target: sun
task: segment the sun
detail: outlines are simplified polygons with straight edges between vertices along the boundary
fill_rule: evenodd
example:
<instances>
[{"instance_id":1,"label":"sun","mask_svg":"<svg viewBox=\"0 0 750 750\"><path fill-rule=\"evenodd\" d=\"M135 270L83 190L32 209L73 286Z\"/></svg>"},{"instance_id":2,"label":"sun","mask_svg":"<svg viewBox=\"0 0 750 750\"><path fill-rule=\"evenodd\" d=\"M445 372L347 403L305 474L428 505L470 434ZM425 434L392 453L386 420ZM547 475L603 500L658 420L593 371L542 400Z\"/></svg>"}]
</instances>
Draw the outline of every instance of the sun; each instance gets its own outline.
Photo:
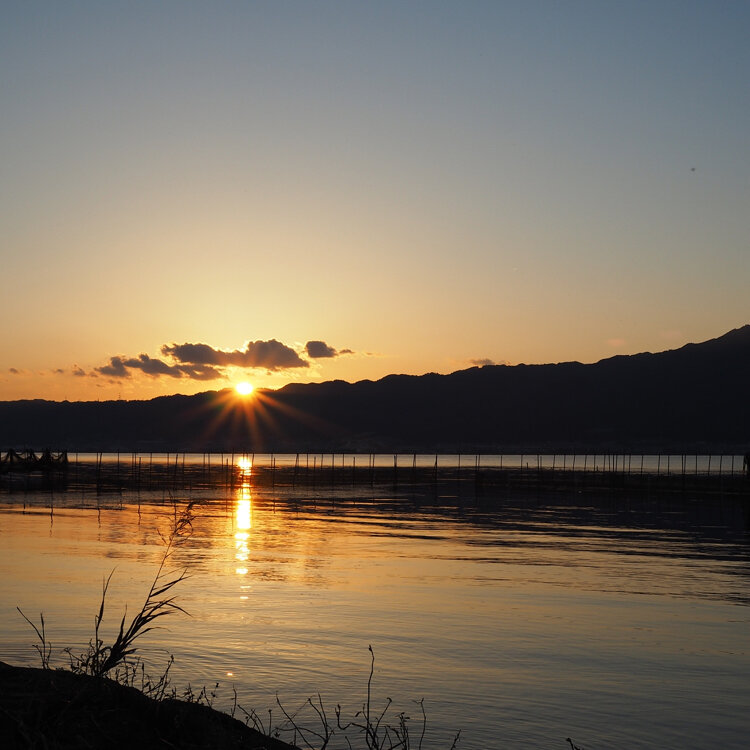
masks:
<instances>
[{"instance_id":1,"label":"sun","mask_svg":"<svg viewBox=\"0 0 750 750\"><path fill-rule=\"evenodd\" d=\"M254 389L253 385L247 382L241 382L235 385L235 389L238 394L244 396L250 395Z\"/></svg>"}]
</instances>

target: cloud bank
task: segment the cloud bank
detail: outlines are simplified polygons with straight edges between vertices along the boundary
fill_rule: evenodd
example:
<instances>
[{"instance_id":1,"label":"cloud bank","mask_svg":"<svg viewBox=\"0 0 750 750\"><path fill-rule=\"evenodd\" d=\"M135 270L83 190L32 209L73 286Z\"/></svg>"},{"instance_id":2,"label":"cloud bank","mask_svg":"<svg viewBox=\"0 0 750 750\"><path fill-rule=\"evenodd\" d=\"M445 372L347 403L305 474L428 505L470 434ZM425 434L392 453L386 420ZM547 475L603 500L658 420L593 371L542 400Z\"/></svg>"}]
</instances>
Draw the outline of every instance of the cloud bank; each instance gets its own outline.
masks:
<instances>
[{"instance_id":1,"label":"cloud bank","mask_svg":"<svg viewBox=\"0 0 750 750\"><path fill-rule=\"evenodd\" d=\"M309 368L309 362L303 360L295 350L276 340L272 339L267 341L251 341L247 343L244 350L224 351L202 343L194 344L189 343L165 345L161 348L162 354L169 356L180 362L198 365L233 366L238 367L264 369L272 371L294 368Z\"/></svg>"},{"instance_id":2,"label":"cloud bank","mask_svg":"<svg viewBox=\"0 0 750 750\"><path fill-rule=\"evenodd\" d=\"M95 373L116 379L130 378L133 370L140 371L149 376L156 378L163 376L175 378L187 378L195 380L212 380L222 378L225 374L218 369L205 365L171 365L161 360L142 353L136 358L125 358L121 356L114 356L110 358L110 364L95 368ZM82 373L73 372L77 375Z\"/></svg>"},{"instance_id":3,"label":"cloud bank","mask_svg":"<svg viewBox=\"0 0 750 750\"><path fill-rule=\"evenodd\" d=\"M48 371L55 375L65 374L77 377L100 377L112 380L125 380L141 374L153 379L165 378L207 381L228 378L227 368L264 370L269 373L311 367L311 360L337 357L355 353L350 349L337 350L322 340L309 340L303 350L299 351L275 339L248 341L242 349L226 350L217 348L205 343L165 343L160 349L161 357L152 357L144 352L134 356L119 354L110 356L108 362L87 372L77 363L66 369L58 368ZM15 367L11 367L7 370L10 375L21 376L29 372Z\"/></svg>"},{"instance_id":4,"label":"cloud bank","mask_svg":"<svg viewBox=\"0 0 750 750\"><path fill-rule=\"evenodd\" d=\"M204 343L175 343L165 344L159 349L164 358L155 358L143 353L135 357L120 355L111 356L107 364L95 368L90 375L119 380L131 378L134 373L141 373L152 378L167 378L201 380L215 380L227 377L227 368L257 369L273 372L302 368L309 368L311 359L331 358L354 353L351 349L337 350L321 340L308 340L304 352L310 360L304 358L293 348L275 339L248 341L242 349L223 350ZM78 376L86 374L77 364L72 373Z\"/></svg>"}]
</instances>

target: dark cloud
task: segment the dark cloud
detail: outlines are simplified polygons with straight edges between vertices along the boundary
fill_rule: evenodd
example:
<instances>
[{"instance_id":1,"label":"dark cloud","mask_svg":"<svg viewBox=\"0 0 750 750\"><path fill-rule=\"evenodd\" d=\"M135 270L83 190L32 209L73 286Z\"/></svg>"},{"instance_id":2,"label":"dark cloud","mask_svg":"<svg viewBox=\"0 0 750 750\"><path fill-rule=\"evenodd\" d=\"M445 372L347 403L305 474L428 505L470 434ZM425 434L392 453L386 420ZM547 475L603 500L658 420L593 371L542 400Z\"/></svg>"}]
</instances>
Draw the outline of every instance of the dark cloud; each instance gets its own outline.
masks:
<instances>
[{"instance_id":1,"label":"dark cloud","mask_svg":"<svg viewBox=\"0 0 750 750\"><path fill-rule=\"evenodd\" d=\"M482 358L478 359L471 359L470 361L473 365L481 367L486 366L492 366L496 364L492 359L486 358Z\"/></svg>"},{"instance_id":2,"label":"dark cloud","mask_svg":"<svg viewBox=\"0 0 750 750\"><path fill-rule=\"evenodd\" d=\"M327 345L324 341L314 340L306 342L306 351L309 357L314 358L332 358L337 356L337 352L334 348Z\"/></svg>"},{"instance_id":3,"label":"dark cloud","mask_svg":"<svg viewBox=\"0 0 750 750\"><path fill-rule=\"evenodd\" d=\"M11 367L10 369L9 367L9 372L16 375L20 374L20 372L17 368L13 367Z\"/></svg>"},{"instance_id":4,"label":"dark cloud","mask_svg":"<svg viewBox=\"0 0 750 750\"><path fill-rule=\"evenodd\" d=\"M311 358L331 358L348 354L354 354L354 351L350 349L343 349L338 351L332 347L328 345L323 341L315 340L307 341L306 348L307 355Z\"/></svg>"},{"instance_id":5,"label":"dark cloud","mask_svg":"<svg viewBox=\"0 0 750 750\"><path fill-rule=\"evenodd\" d=\"M244 350L223 351L202 343L194 344L189 343L165 345L161 348L162 353L175 359L179 362L195 365L233 366L237 367L265 369L271 371L294 368L309 367L309 363L301 358L296 351L276 340L272 339L267 341L248 342Z\"/></svg>"},{"instance_id":6,"label":"dark cloud","mask_svg":"<svg viewBox=\"0 0 750 750\"><path fill-rule=\"evenodd\" d=\"M138 358L132 358L128 359L123 362L124 366L128 368L140 370L148 375L156 377L160 375L165 375L170 377L179 378L183 377L183 374L179 367L171 366L159 359L152 358L146 354L141 353Z\"/></svg>"},{"instance_id":7,"label":"dark cloud","mask_svg":"<svg viewBox=\"0 0 750 750\"><path fill-rule=\"evenodd\" d=\"M224 373L221 371L207 365L180 365L179 368L187 378L196 380L205 381L217 379L224 377Z\"/></svg>"},{"instance_id":8,"label":"dark cloud","mask_svg":"<svg viewBox=\"0 0 750 750\"><path fill-rule=\"evenodd\" d=\"M208 365L171 365L161 359L153 358L146 354L141 354L136 358L125 358L121 356L110 357L110 364L94 369L99 374L119 379L131 377L132 370L138 370L151 377L157 378L163 376L175 378L185 378L197 380L210 380L222 378L224 373ZM86 375L82 369L78 368L74 371L74 375Z\"/></svg>"},{"instance_id":9,"label":"dark cloud","mask_svg":"<svg viewBox=\"0 0 750 750\"><path fill-rule=\"evenodd\" d=\"M74 365L73 370L72 368L72 373L74 376L81 377L86 376L86 372L81 368L77 365Z\"/></svg>"},{"instance_id":10,"label":"dark cloud","mask_svg":"<svg viewBox=\"0 0 750 750\"><path fill-rule=\"evenodd\" d=\"M136 371L153 378L167 377L177 379L183 378L204 381L226 378L226 367L237 367L251 369L263 369L270 372L298 368L308 368L311 364L293 349L275 339L264 341L250 341L241 349L230 351L221 350L203 343L166 344L160 348L164 358L155 358L143 353L134 358L120 355L110 357L109 363L93 369L89 374L76 364L71 371L73 375L94 377L103 376L117 380L130 378ZM307 355L313 358L335 357L344 354L353 354L352 350L346 349L338 352L323 341L309 341L306 346Z\"/></svg>"},{"instance_id":11,"label":"dark cloud","mask_svg":"<svg viewBox=\"0 0 750 750\"><path fill-rule=\"evenodd\" d=\"M130 377L130 373L126 367L121 357L117 356L110 357L110 364L95 368L95 371L103 375L118 378L126 378Z\"/></svg>"},{"instance_id":12,"label":"dark cloud","mask_svg":"<svg viewBox=\"0 0 750 750\"><path fill-rule=\"evenodd\" d=\"M224 365L228 362L223 361L228 353L215 349L209 345L200 343L196 344L187 343L180 345L173 343L171 346L166 344L161 347L162 354L169 356L179 361L197 364L212 365Z\"/></svg>"}]
</instances>

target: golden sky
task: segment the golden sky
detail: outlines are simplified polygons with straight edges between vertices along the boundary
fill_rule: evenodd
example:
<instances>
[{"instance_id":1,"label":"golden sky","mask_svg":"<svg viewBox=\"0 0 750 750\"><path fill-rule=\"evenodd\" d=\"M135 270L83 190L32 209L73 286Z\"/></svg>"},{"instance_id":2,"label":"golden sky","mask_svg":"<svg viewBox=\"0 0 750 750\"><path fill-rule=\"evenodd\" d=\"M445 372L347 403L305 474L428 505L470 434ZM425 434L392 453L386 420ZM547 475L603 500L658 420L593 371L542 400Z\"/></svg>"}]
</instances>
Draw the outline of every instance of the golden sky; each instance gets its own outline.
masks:
<instances>
[{"instance_id":1,"label":"golden sky","mask_svg":"<svg viewBox=\"0 0 750 750\"><path fill-rule=\"evenodd\" d=\"M163 2L18 3L0 10L0 315L0 398L98 399L135 398L218 389L243 379L265 387L318 380L378 378L390 373L449 372L484 362L594 361L614 354L657 351L711 338L750 322L750 87L750 7L742 3L501 3L189 3Z\"/></svg>"}]
</instances>

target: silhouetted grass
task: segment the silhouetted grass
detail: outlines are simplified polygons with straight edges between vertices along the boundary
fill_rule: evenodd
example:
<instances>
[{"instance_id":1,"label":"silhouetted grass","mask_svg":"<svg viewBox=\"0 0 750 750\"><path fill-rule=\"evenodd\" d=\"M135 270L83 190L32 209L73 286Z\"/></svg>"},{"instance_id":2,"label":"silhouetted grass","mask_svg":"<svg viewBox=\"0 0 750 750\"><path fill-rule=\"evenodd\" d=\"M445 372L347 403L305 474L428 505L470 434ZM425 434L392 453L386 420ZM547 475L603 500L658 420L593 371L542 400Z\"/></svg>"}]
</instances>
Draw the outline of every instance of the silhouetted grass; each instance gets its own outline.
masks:
<instances>
[{"instance_id":1,"label":"silhouetted grass","mask_svg":"<svg viewBox=\"0 0 750 750\"><path fill-rule=\"evenodd\" d=\"M394 713L390 697L376 709L373 694L375 656L371 645L369 674L362 708L347 719L339 703L329 712L318 693L291 712L276 695L280 718L274 723L272 709L268 709L266 722L256 711L239 705L234 687L232 707L226 719L231 722L241 711L244 721L225 724L212 709L219 683L210 692L205 686L196 692L189 684L181 694L171 685L170 670L175 658L171 656L162 674L152 679L137 652L139 639L154 628L157 620L175 612L188 613L176 603L173 589L188 577L187 570L171 571L168 565L175 549L191 535L197 502L190 501L180 510L175 502L170 532L160 536L166 547L143 603L126 627L127 610L122 616L116 638L106 645L100 634L112 573L103 582L100 604L94 619L94 634L85 650L76 656L70 648L63 648L69 659L68 678L49 668L53 645L48 640L42 612L39 627L18 608L40 641L34 646L40 657L42 671L9 667L0 663L0 681L8 679L10 669L26 675L32 688L26 697L35 696L33 701L25 700L23 692L0 699L0 713L7 717L6 733L12 744L4 746L59 748L100 746L105 737L110 748L128 747L135 743L145 748L156 737L158 746L217 748L242 747L282 750L298 746L307 750L422 750L427 731L427 717L423 699L414 702L419 714L415 720L405 711ZM210 711L200 720L180 713L187 705L198 711ZM170 722L184 724L171 738L164 735ZM450 750L455 750L460 738L460 730L451 741ZM251 733L243 738L238 734L237 723ZM131 720L125 715L137 709L138 721ZM111 733L119 727L121 736L113 742ZM27 676L34 672L49 675L47 679ZM568 738L570 750L582 750ZM66 695L63 708L58 711L62 693ZM69 709L76 704L80 715ZM141 699L152 699L142 705Z\"/></svg>"},{"instance_id":2,"label":"silhouetted grass","mask_svg":"<svg viewBox=\"0 0 750 750\"><path fill-rule=\"evenodd\" d=\"M412 738L412 718L403 711L390 717L389 713L393 702L388 697L380 710L373 709L372 687L375 659L372 646L368 646L371 660L365 700L361 708L348 720L344 717L340 703L334 709L335 722L330 719L320 695L309 697L296 711L289 713L277 695L277 703L284 720L272 728L270 710L268 726L264 726L256 712L245 712L248 719L252 721L255 728L273 736L286 739L296 746L300 741L308 750L326 750L335 739L341 748L375 750L422 750L427 727L427 719L423 699L415 702L421 714L416 723L416 740ZM460 730L453 739L450 750L456 749L460 736Z\"/></svg>"},{"instance_id":3,"label":"silhouetted grass","mask_svg":"<svg viewBox=\"0 0 750 750\"><path fill-rule=\"evenodd\" d=\"M165 550L143 604L126 629L125 624L127 612L123 614L116 639L109 645L105 645L99 634L99 629L104 616L107 593L113 572L104 582L99 610L95 618L95 633L86 651L75 657L69 648L65 650L70 656L71 671L97 677L105 676L119 666L126 665L129 657L136 652L135 642L155 627L153 623L160 618L176 612L188 613L176 603L172 590L176 585L188 577L186 569L176 573L168 571L167 565L175 548L191 535L196 501L190 501L180 512L174 505L174 516L170 534L161 537L165 545Z\"/></svg>"}]
</instances>

